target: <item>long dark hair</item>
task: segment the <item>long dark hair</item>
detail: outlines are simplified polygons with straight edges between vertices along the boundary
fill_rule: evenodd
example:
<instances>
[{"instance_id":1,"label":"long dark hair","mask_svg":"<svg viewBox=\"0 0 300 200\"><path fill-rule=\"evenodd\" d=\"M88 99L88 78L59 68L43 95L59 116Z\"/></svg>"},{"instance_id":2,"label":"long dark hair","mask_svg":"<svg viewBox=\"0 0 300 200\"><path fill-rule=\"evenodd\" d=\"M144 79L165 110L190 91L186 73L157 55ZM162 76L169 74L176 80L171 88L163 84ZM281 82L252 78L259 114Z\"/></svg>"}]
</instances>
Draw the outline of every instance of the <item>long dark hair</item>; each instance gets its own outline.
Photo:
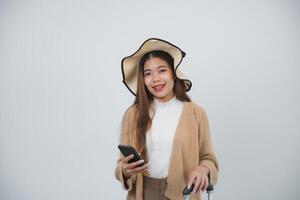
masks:
<instances>
[{"instance_id":1,"label":"long dark hair","mask_svg":"<svg viewBox=\"0 0 300 200\"><path fill-rule=\"evenodd\" d=\"M138 75L137 92L135 100L133 104L137 106L137 120L136 125L137 129L136 130L135 145L144 160L147 160L146 145L146 134L147 130L151 127L152 120L149 113L151 104L153 100L153 95L149 92L144 83L144 65L146 61L152 58L156 57L161 59L167 62L168 66L171 70L173 75L174 83L174 89L175 97L179 100L186 102L190 102L191 100L186 93L186 89L184 81L176 77L174 66L174 60L171 55L164 51L159 50L155 50L144 54L140 60L139 67Z\"/></svg>"}]
</instances>

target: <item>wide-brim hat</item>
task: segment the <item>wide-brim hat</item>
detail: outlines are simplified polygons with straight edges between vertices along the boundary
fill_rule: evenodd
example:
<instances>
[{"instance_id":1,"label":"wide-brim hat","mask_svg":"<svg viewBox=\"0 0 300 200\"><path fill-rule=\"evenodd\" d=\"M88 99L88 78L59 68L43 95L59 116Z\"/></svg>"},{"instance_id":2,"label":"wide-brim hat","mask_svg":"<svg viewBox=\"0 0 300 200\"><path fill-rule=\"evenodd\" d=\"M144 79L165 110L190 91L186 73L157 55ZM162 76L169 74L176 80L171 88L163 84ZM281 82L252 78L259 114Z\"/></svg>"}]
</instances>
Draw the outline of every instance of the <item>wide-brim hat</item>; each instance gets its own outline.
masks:
<instances>
[{"instance_id":1,"label":"wide-brim hat","mask_svg":"<svg viewBox=\"0 0 300 200\"><path fill-rule=\"evenodd\" d=\"M151 51L158 50L164 51L168 53L173 57L174 61L174 69L176 77L180 79L184 80L186 91L190 90L192 85L191 81L178 69L179 66L182 61L183 57L185 57L186 53L176 46L167 41L161 39L155 38L150 38L145 41L135 53L122 59L121 64L122 74L123 78L123 82L132 94L136 96L137 90L138 71L140 60L143 55Z\"/></svg>"}]
</instances>

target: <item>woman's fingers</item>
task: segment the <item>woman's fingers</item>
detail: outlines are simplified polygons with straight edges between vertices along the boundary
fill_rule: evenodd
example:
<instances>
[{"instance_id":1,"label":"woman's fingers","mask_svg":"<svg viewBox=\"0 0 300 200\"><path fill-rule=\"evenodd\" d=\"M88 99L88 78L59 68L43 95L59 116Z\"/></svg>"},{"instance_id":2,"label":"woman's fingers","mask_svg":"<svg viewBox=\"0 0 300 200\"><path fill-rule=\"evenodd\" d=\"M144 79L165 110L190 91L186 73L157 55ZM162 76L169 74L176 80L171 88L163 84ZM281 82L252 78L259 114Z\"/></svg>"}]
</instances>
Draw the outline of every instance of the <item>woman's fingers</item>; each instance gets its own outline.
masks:
<instances>
[{"instance_id":1,"label":"woman's fingers","mask_svg":"<svg viewBox=\"0 0 300 200\"><path fill-rule=\"evenodd\" d=\"M138 161L130 163L127 165L127 168L130 169L137 167L139 165L144 163L144 160L138 160Z\"/></svg>"},{"instance_id":2,"label":"woman's fingers","mask_svg":"<svg viewBox=\"0 0 300 200\"><path fill-rule=\"evenodd\" d=\"M194 182L193 194L199 194L201 190L204 191L205 191L208 186L208 182L209 182L208 178L209 170L207 167L199 165L200 166L195 167L195 168L191 173L189 177L188 184L187 186L191 186Z\"/></svg>"},{"instance_id":3,"label":"woman's fingers","mask_svg":"<svg viewBox=\"0 0 300 200\"><path fill-rule=\"evenodd\" d=\"M196 194L198 191L199 186L201 182L201 179L198 177L196 177L194 189L193 187L193 194Z\"/></svg>"},{"instance_id":4,"label":"woman's fingers","mask_svg":"<svg viewBox=\"0 0 300 200\"><path fill-rule=\"evenodd\" d=\"M135 167L144 163L144 159L143 161L142 159L131 163L129 163L129 160L133 158L135 156L132 154L128 156L123 158L123 163L126 167L126 169L130 169L135 168Z\"/></svg>"},{"instance_id":5,"label":"woman's fingers","mask_svg":"<svg viewBox=\"0 0 300 200\"><path fill-rule=\"evenodd\" d=\"M197 194L201 192L205 192L208 186L208 177L205 177L205 176L201 178L201 182L198 189L196 193L197 193Z\"/></svg>"},{"instance_id":6,"label":"woman's fingers","mask_svg":"<svg viewBox=\"0 0 300 200\"><path fill-rule=\"evenodd\" d=\"M196 177L195 182L194 180L195 185L193 190L193 194L199 194L201 190L203 193L206 189L208 185L208 177L206 177L202 175L203 176L200 176Z\"/></svg>"},{"instance_id":7,"label":"woman's fingers","mask_svg":"<svg viewBox=\"0 0 300 200\"><path fill-rule=\"evenodd\" d=\"M190 188L194 182L194 181L196 177L197 176L191 175L189 178L188 185L187 183L188 188Z\"/></svg>"},{"instance_id":8,"label":"woman's fingers","mask_svg":"<svg viewBox=\"0 0 300 200\"><path fill-rule=\"evenodd\" d=\"M137 167L132 169L131 171L135 173L138 173L144 171L146 168L147 170L148 164L144 164L143 166Z\"/></svg>"},{"instance_id":9,"label":"woman's fingers","mask_svg":"<svg viewBox=\"0 0 300 200\"><path fill-rule=\"evenodd\" d=\"M127 177L137 173L145 170L148 166L149 165L145 164L141 166L138 166L144 163L144 160L140 160L130 163L127 162L132 158L133 158L133 155L129 155L129 156L123 158L123 171Z\"/></svg>"},{"instance_id":10,"label":"woman's fingers","mask_svg":"<svg viewBox=\"0 0 300 200\"><path fill-rule=\"evenodd\" d=\"M132 168L129 169L128 167L126 170L127 174L131 175L129 176L136 174L140 172L143 172L146 168L147 170L148 164L144 164L143 166Z\"/></svg>"},{"instance_id":11,"label":"woman's fingers","mask_svg":"<svg viewBox=\"0 0 300 200\"><path fill-rule=\"evenodd\" d=\"M205 176L200 176L199 179L200 183L198 188L197 189L196 194L200 193L201 189L202 191L205 184Z\"/></svg>"},{"instance_id":12,"label":"woman's fingers","mask_svg":"<svg viewBox=\"0 0 300 200\"><path fill-rule=\"evenodd\" d=\"M127 169L128 167L127 168L128 164L128 161L134 157L134 156L132 153L131 155L124 157L122 157L120 158L122 163L122 171L126 178L127 176L127 179L130 175L130 174Z\"/></svg>"},{"instance_id":13,"label":"woman's fingers","mask_svg":"<svg viewBox=\"0 0 300 200\"><path fill-rule=\"evenodd\" d=\"M205 183L204 187L202 191L203 192L207 189L208 185L208 177L205 178Z\"/></svg>"},{"instance_id":14,"label":"woman's fingers","mask_svg":"<svg viewBox=\"0 0 300 200\"><path fill-rule=\"evenodd\" d=\"M123 163L129 163L127 162L135 156L132 154L129 155L125 157L123 157Z\"/></svg>"}]
</instances>

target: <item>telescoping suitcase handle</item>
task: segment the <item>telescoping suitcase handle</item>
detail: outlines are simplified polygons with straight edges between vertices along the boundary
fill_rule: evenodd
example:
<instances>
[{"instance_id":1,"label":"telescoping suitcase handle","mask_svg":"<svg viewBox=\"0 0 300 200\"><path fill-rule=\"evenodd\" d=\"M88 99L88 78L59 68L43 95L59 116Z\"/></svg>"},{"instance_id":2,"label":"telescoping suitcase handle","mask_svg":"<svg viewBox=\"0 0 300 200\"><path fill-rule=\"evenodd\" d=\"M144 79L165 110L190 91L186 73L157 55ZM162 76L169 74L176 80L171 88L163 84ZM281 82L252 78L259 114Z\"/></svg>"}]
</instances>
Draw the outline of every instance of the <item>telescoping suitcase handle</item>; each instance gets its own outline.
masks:
<instances>
[{"instance_id":1,"label":"telescoping suitcase handle","mask_svg":"<svg viewBox=\"0 0 300 200\"><path fill-rule=\"evenodd\" d=\"M189 188L186 186L183 191L183 200L189 200L190 195L193 190L194 186L194 184ZM208 200L211 200L211 193L213 192L214 188L212 184L210 182L208 186L206 189L208 196Z\"/></svg>"}]
</instances>

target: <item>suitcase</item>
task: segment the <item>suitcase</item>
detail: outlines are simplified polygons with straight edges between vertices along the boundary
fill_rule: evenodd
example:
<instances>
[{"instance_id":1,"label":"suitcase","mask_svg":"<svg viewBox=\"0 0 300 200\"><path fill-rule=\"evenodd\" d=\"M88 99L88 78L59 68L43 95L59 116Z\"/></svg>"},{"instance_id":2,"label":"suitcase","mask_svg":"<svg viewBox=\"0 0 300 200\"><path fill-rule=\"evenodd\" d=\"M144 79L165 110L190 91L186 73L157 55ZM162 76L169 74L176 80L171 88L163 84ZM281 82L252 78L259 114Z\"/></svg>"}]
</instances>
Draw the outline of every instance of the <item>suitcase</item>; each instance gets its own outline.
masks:
<instances>
[{"instance_id":1,"label":"suitcase","mask_svg":"<svg viewBox=\"0 0 300 200\"><path fill-rule=\"evenodd\" d=\"M194 187L194 185L193 185L189 188L186 186L183 191L183 200L189 200L190 195ZM208 200L211 200L212 198L212 193L214 189L213 185L210 182L206 190L206 191L208 195Z\"/></svg>"}]
</instances>

